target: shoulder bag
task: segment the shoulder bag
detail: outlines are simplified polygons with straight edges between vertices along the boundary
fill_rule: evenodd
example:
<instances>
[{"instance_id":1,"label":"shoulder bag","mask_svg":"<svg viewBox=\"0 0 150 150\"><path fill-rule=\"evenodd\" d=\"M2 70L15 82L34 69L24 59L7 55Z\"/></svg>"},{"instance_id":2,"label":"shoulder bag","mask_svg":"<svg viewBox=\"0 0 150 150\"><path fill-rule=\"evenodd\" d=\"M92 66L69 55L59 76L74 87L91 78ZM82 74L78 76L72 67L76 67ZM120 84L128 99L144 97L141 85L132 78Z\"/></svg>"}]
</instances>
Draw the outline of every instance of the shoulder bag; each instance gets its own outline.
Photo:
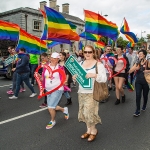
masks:
<instances>
[{"instance_id":1,"label":"shoulder bag","mask_svg":"<svg viewBox=\"0 0 150 150\"><path fill-rule=\"evenodd\" d=\"M104 100L108 98L109 91L108 93L108 87L106 82L104 83L98 83L95 79L94 83L93 94L93 98L95 101L102 102L100 101ZM97 63L96 64L96 74L98 74L98 70Z\"/></svg>"}]
</instances>

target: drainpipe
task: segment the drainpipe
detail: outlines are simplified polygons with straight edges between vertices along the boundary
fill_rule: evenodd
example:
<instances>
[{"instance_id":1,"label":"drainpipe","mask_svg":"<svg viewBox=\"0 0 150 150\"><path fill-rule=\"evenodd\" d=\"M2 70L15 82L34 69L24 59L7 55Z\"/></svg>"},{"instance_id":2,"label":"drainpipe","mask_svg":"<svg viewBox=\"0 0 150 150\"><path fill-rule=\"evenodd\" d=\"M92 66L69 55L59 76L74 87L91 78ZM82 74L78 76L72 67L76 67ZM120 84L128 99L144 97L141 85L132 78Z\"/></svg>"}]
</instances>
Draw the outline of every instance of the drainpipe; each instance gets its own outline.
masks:
<instances>
[{"instance_id":1,"label":"drainpipe","mask_svg":"<svg viewBox=\"0 0 150 150\"><path fill-rule=\"evenodd\" d=\"M26 13L25 16L25 29L27 33L27 19L28 15Z\"/></svg>"}]
</instances>

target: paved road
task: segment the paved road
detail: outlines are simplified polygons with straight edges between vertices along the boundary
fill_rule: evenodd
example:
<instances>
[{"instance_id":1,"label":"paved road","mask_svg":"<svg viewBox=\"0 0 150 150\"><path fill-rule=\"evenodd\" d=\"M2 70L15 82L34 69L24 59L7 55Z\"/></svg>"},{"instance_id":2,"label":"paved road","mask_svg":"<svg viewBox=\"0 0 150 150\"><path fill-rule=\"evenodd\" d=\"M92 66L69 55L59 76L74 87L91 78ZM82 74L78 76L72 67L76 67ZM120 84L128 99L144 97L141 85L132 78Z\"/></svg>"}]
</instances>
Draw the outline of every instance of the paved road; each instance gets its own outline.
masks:
<instances>
[{"instance_id":1,"label":"paved road","mask_svg":"<svg viewBox=\"0 0 150 150\"><path fill-rule=\"evenodd\" d=\"M0 80L0 94L2 98L0 100L0 150L65 150L150 150L150 103L148 103L148 107L146 112L142 112L140 117L136 118L132 116L134 112L135 108L135 93L133 92L131 93L126 90L126 95L127 99L126 103L115 106L114 104L115 100L115 95L114 91L111 92L111 96L108 102L104 104L100 104L100 109L99 113L101 117L103 125L97 125L99 133L95 141L91 143L89 143L85 140L80 139L81 134L82 134L86 131L84 123L79 123L77 118L78 110L77 88L72 89L72 94L73 104L69 108L70 115L70 119L66 121L62 113L58 112L57 114L55 127L49 130L46 130L45 127L50 120L48 111L44 110L19 119L8 122L12 118L27 114L34 111L41 110L39 106L44 100L37 101L37 97L33 98L29 98L30 92L29 90L19 95L19 99L15 100L9 100L6 91L9 87L3 85L8 85L12 82L1 77ZM66 101L64 96L59 104L63 107ZM37 86L35 86L35 90L38 92Z\"/></svg>"}]
</instances>

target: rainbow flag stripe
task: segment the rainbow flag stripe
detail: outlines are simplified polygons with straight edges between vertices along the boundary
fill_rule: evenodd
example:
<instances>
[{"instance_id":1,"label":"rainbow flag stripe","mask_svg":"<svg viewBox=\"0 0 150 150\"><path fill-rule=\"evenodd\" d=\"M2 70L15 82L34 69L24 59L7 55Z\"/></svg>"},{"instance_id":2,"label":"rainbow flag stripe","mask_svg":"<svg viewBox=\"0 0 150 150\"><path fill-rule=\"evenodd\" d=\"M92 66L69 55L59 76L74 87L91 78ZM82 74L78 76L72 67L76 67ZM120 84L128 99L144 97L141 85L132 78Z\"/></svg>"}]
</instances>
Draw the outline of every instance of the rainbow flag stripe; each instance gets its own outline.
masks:
<instances>
[{"instance_id":1,"label":"rainbow flag stripe","mask_svg":"<svg viewBox=\"0 0 150 150\"><path fill-rule=\"evenodd\" d=\"M100 41L101 42L95 42L94 44L96 48L102 48L102 50L105 46L105 43Z\"/></svg>"},{"instance_id":2,"label":"rainbow flag stripe","mask_svg":"<svg viewBox=\"0 0 150 150\"><path fill-rule=\"evenodd\" d=\"M18 25L11 23L0 20L0 39L2 40L7 39L8 40L17 41L19 37L19 33L20 27Z\"/></svg>"},{"instance_id":3,"label":"rainbow flag stripe","mask_svg":"<svg viewBox=\"0 0 150 150\"><path fill-rule=\"evenodd\" d=\"M67 21L73 31L76 32L76 30L77 26L72 23L73 22Z\"/></svg>"},{"instance_id":4,"label":"rainbow flag stripe","mask_svg":"<svg viewBox=\"0 0 150 150\"><path fill-rule=\"evenodd\" d=\"M88 10L84 10L85 16L85 31L90 33L99 35L106 36L114 40L115 41L118 37L119 34L117 25L116 24L111 22L112 21L109 21L99 14L98 14L94 12L92 12Z\"/></svg>"},{"instance_id":5,"label":"rainbow flag stripe","mask_svg":"<svg viewBox=\"0 0 150 150\"><path fill-rule=\"evenodd\" d=\"M64 17L58 12L52 9L45 6L45 10L48 22L48 35L47 40L58 39L63 39L72 40L79 41L79 35L73 31L68 23Z\"/></svg>"},{"instance_id":6,"label":"rainbow flag stripe","mask_svg":"<svg viewBox=\"0 0 150 150\"><path fill-rule=\"evenodd\" d=\"M121 33L125 35L128 40L132 43L137 43L138 41L137 37L136 36L132 31L131 33L127 22L125 18L124 19L124 24L120 30Z\"/></svg>"},{"instance_id":7,"label":"rainbow flag stripe","mask_svg":"<svg viewBox=\"0 0 150 150\"><path fill-rule=\"evenodd\" d=\"M47 46L49 49L59 44L61 44L61 42L51 41L47 41Z\"/></svg>"},{"instance_id":8,"label":"rainbow flag stripe","mask_svg":"<svg viewBox=\"0 0 150 150\"><path fill-rule=\"evenodd\" d=\"M17 47L16 46L16 51L20 51L18 50L23 47L24 48L25 48L28 53L35 54L40 54L47 51L46 42L37 37L32 35L28 33L22 29L20 29L20 35Z\"/></svg>"},{"instance_id":9,"label":"rainbow flag stripe","mask_svg":"<svg viewBox=\"0 0 150 150\"><path fill-rule=\"evenodd\" d=\"M129 48L130 47L134 47L135 45L135 43L133 43L129 42L126 47Z\"/></svg>"},{"instance_id":10,"label":"rainbow flag stripe","mask_svg":"<svg viewBox=\"0 0 150 150\"><path fill-rule=\"evenodd\" d=\"M43 10L39 9L43 16L44 22L44 28L41 38L41 40L46 40L47 38L48 27L47 22L46 14Z\"/></svg>"},{"instance_id":11,"label":"rainbow flag stripe","mask_svg":"<svg viewBox=\"0 0 150 150\"><path fill-rule=\"evenodd\" d=\"M80 40L79 45L79 50L84 50L84 46L82 42Z\"/></svg>"},{"instance_id":12,"label":"rainbow flag stripe","mask_svg":"<svg viewBox=\"0 0 150 150\"><path fill-rule=\"evenodd\" d=\"M94 41L95 42L100 41L101 35L93 34L86 32L84 32L79 35L79 36L87 40Z\"/></svg>"}]
</instances>

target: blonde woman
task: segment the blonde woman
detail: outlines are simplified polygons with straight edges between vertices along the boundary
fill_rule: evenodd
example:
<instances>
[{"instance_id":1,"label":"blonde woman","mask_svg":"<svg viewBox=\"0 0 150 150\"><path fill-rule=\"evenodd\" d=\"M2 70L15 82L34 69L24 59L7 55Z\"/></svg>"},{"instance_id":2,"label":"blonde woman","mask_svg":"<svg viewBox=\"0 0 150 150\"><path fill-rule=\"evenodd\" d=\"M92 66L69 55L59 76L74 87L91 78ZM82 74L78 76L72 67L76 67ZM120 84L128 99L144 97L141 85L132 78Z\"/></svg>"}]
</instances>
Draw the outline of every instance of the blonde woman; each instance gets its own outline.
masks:
<instances>
[{"instance_id":1,"label":"blonde woman","mask_svg":"<svg viewBox=\"0 0 150 150\"><path fill-rule=\"evenodd\" d=\"M88 138L89 143L95 139L98 132L96 128L96 124L100 123L101 125L101 120L98 114L99 108L99 104L97 101L93 100L93 88L88 90L83 88L79 85L78 95L79 103L79 108L78 117L79 121L85 122L87 129L87 131L80 137L83 139ZM92 78L92 82L94 85L94 80L96 80L98 82L106 82L107 78L106 73L104 66L101 62L97 62L95 58L95 51L93 47L91 46L85 46L84 55L85 60L82 63L81 61L81 66L86 70L87 74L86 73L86 78ZM98 74L96 74L96 65L97 63L98 70ZM73 80L76 80L77 75L73 75Z\"/></svg>"}]
</instances>

